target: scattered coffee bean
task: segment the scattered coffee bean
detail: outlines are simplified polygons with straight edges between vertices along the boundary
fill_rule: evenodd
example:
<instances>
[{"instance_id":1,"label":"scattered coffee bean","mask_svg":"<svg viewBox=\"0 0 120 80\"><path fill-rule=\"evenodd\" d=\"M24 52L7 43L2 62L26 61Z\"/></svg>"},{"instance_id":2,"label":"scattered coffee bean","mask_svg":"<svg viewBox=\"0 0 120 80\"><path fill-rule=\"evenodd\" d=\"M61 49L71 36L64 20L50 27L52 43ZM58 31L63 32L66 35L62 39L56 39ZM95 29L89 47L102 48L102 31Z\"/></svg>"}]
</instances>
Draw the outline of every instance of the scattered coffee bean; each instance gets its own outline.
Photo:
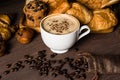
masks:
<instances>
[{"instance_id":1,"label":"scattered coffee bean","mask_svg":"<svg viewBox=\"0 0 120 80\"><path fill-rule=\"evenodd\" d=\"M58 60L58 62L60 65L63 61L64 60Z\"/></svg>"},{"instance_id":2,"label":"scattered coffee bean","mask_svg":"<svg viewBox=\"0 0 120 80\"><path fill-rule=\"evenodd\" d=\"M58 55L55 53L54 53L49 56L52 58L53 58Z\"/></svg>"},{"instance_id":3,"label":"scattered coffee bean","mask_svg":"<svg viewBox=\"0 0 120 80\"><path fill-rule=\"evenodd\" d=\"M51 65L52 64L54 64L58 61L54 60L50 60Z\"/></svg>"},{"instance_id":4,"label":"scattered coffee bean","mask_svg":"<svg viewBox=\"0 0 120 80\"><path fill-rule=\"evenodd\" d=\"M85 80L86 78L86 74L84 73L80 76L83 77Z\"/></svg>"},{"instance_id":5,"label":"scattered coffee bean","mask_svg":"<svg viewBox=\"0 0 120 80\"><path fill-rule=\"evenodd\" d=\"M74 72L73 72L69 74L72 78L73 77L77 74Z\"/></svg>"},{"instance_id":6,"label":"scattered coffee bean","mask_svg":"<svg viewBox=\"0 0 120 80\"><path fill-rule=\"evenodd\" d=\"M11 64L7 64L6 67L9 68L13 65Z\"/></svg>"},{"instance_id":7,"label":"scattered coffee bean","mask_svg":"<svg viewBox=\"0 0 120 80\"><path fill-rule=\"evenodd\" d=\"M22 61L17 61L18 64L22 64Z\"/></svg>"},{"instance_id":8,"label":"scattered coffee bean","mask_svg":"<svg viewBox=\"0 0 120 80\"><path fill-rule=\"evenodd\" d=\"M65 57L64 60L67 62L69 62L70 58L69 57Z\"/></svg>"},{"instance_id":9,"label":"scattered coffee bean","mask_svg":"<svg viewBox=\"0 0 120 80\"><path fill-rule=\"evenodd\" d=\"M68 77L67 80L74 80L72 77Z\"/></svg>"},{"instance_id":10,"label":"scattered coffee bean","mask_svg":"<svg viewBox=\"0 0 120 80\"><path fill-rule=\"evenodd\" d=\"M35 69L35 66L29 66L30 71L31 70Z\"/></svg>"},{"instance_id":11,"label":"scattered coffee bean","mask_svg":"<svg viewBox=\"0 0 120 80\"><path fill-rule=\"evenodd\" d=\"M68 74L67 73L67 69L63 69L61 70L64 75Z\"/></svg>"},{"instance_id":12,"label":"scattered coffee bean","mask_svg":"<svg viewBox=\"0 0 120 80\"><path fill-rule=\"evenodd\" d=\"M22 64L20 68L21 69L25 68L24 64L23 66Z\"/></svg>"},{"instance_id":13,"label":"scattered coffee bean","mask_svg":"<svg viewBox=\"0 0 120 80\"><path fill-rule=\"evenodd\" d=\"M12 72L16 72L20 69L18 68L14 67L16 68L12 68L11 71Z\"/></svg>"},{"instance_id":14,"label":"scattered coffee bean","mask_svg":"<svg viewBox=\"0 0 120 80\"><path fill-rule=\"evenodd\" d=\"M76 77L76 79L83 78L85 79L86 77L86 73L85 75L87 68L88 70L88 63L86 59L87 58L81 57L80 57L77 59L72 58L68 57L66 57L63 59L56 59L54 58L58 55L55 53L51 54L49 57L49 59L46 53L46 50L40 50L42 51L38 51L38 55L36 57L29 55L24 55L25 60L24 58L24 60L20 60L13 64L7 64L6 67L8 68L12 68L3 72L5 73L2 73L6 75L10 73L10 72L14 72L19 71L19 70L24 68L26 66L24 65L29 65L29 69L32 70L37 70L40 76L46 76L51 75L53 77L57 77L59 75L64 75L62 76L66 77L67 80L74 80ZM67 66L72 70L68 71L70 70L63 66ZM1 75L0 77L2 77ZM71 71L73 72L70 72Z\"/></svg>"},{"instance_id":15,"label":"scattered coffee bean","mask_svg":"<svg viewBox=\"0 0 120 80\"><path fill-rule=\"evenodd\" d=\"M28 64L29 62L29 60L24 60L24 63Z\"/></svg>"},{"instance_id":16,"label":"scattered coffee bean","mask_svg":"<svg viewBox=\"0 0 120 80\"><path fill-rule=\"evenodd\" d=\"M43 51L38 51L38 53L39 57L44 58L46 56L45 52L46 54L46 50L41 50Z\"/></svg>"},{"instance_id":17,"label":"scattered coffee bean","mask_svg":"<svg viewBox=\"0 0 120 80\"><path fill-rule=\"evenodd\" d=\"M2 73L6 75L10 73L10 71L8 70L7 70Z\"/></svg>"},{"instance_id":18,"label":"scattered coffee bean","mask_svg":"<svg viewBox=\"0 0 120 80\"><path fill-rule=\"evenodd\" d=\"M81 75L78 74L74 77L78 79L81 78Z\"/></svg>"},{"instance_id":19,"label":"scattered coffee bean","mask_svg":"<svg viewBox=\"0 0 120 80\"><path fill-rule=\"evenodd\" d=\"M24 55L24 58L27 59L31 56L29 55Z\"/></svg>"},{"instance_id":20,"label":"scattered coffee bean","mask_svg":"<svg viewBox=\"0 0 120 80\"><path fill-rule=\"evenodd\" d=\"M53 72L52 75L53 77L57 77L58 75L58 74Z\"/></svg>"},{"instance_id":21,"label":"scattered coffee bean","mask_svg":"<svg viewBox=\"0 0 120 80\"><path fill-rule=\"evenodd\" d=\"M35 60L31 60L31 64L35 64L37 62Z\"/></svg>"}]
</instances>

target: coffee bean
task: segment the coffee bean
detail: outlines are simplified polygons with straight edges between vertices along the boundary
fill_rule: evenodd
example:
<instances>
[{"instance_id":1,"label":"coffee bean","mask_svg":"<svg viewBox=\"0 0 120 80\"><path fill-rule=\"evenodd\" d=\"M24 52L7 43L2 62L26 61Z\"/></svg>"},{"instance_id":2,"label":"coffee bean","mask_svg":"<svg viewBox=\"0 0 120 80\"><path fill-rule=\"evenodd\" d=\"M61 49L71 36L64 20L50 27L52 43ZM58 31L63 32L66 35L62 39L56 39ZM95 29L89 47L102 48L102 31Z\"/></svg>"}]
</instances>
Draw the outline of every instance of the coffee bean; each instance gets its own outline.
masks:
<instances>
[{"instance_id":1,"label":"coffee bean","mask_svg":"<svg viewBox=\"0 0 120 80\"><path fill-rule=\"evenodd\" d=\"M24 58L27 59L31 56L29 55L24 55Z\"/></svg>"},{"instance_id":2,"label":"coffee bean","mask_svg":"<svg viewBox=\"0 0 120 80\"><path fill-rule=\"evenodd\" d=\"M57 77L59 75L57 73L53 72L52 75L53 77Z\"/></svg>"},{"instance_id":3,"label":"coffee bean","mask_svg":"<svg viewBox=\"0 0 120 80\"><path fill-rule=\"evenodd\" d=\"M44 74L41 72L39 72L39 75L42 76Z\"/></svg>"},{"instance_id":4,"label":"coffee bean","mask_svg":"<svg viewBox=\"0 0 120 80\"><path fill-rule=\"evenodd\" d=\"M35 60L31 60L31 64L35 64L37 62Z\"/></svg>"},{"instance_id":5,"label":"coffee bean","mask_svg":"<svg viewBox=\"0 0 120 80\"><path fill-rule=\"evenodd\" d=\"M67 80L74 80L72 77L68 77Z\"/></svg>"},{"instance_id":6,"label":"coffee bean","mask_svg":"<svg viewBox=\"0 0 120 80\"><path fill-rule=\"evenodd\" d=\"M71 62L75 60L73 58L69 58L69 62Z\"/></svg>"},{"instance_id":7,"label":"coffee bean","mask_svg":"<svg viewBox=\"0 0 120 80\"><path fill-rule=\"evenodd\" d=\"M58 71L62 68L59 66L54 66L54 70L57 71Z\"/></svg>"},{"instance_id":8,"label":"coffee bean","mask_svg":"<svg viewBox=\"0 0 120 80\"><path fill-rule=\"evenodd\" d=\"M19 68L22 69L26 66L23 65Z\"/></svg>"},{"instance_id":9,"label":"coffee bean","mask_svg":"<svg viewBox=\"0 0 120 80\"><path fill-rule=\"evenodd\" d=\"M13 65L11 64L7 64L6 67L9 68Z\"/></svg>"},{"instance_id":10,"label":"coffee bean","mask_svg":"<svg viewBox=\"0 0 120 80\"><path fill-rule=\"evenodd\" d=\"M51 65L52 64L54 64L58 61L54 60L50 60Z\"/></svg>"},{"instance_id":11,"label":"coffee bean","mask_svg":"<svg viewBox=\"0 0 120 80\"><path fill-rule=\"evenodd\" d=\"M58 55L55 53L54 53L49 56L52 58L53 58Z\"/></svg>"},{"instance_id":12,"label":"coffee bean","mask_svg":"<svg viewBox=\"0 0 120 80\"><path fill-rule=\"evenodd\" d=\"M73 77L77 74L74 72L73 72L69 74L72 78Z\"/></svg>"},{"instance_id":13,"label":"coffee bean","mask_svg":"<svg viewBox=\"0 0 120 80\"><path fill-rule=\"evenodd\" d=\"M69 62L70 57L69 59L69 57L65 57L64 60L67 62Z\"/></svg>"},{"instance_id":14,"label":"coffee bean","mask_svg":"<svg viewBox=\"0 0 120 80\"><path fill-rule=\"evenodd\" d=\"M18 64L22 64L22 61L17 61Z\"/></svg>"},{"instance_id":15,"label":"coffee bean","mask_svg":"<svg viewBox=\"0 0 120 80\"><path fill-rule=\"evenodd\" d=\"M35 69L35 66L29 66L30 71L31 70Z\"/></svg>"},{"instance_id":16,"label":"coffee bean","mask_svg":"<svg viewBox=\"0 0 120 80\"><path fill-rule=\"evenodd\" d=\"M2 73L6 75L10 73L10 71L8 70L7 70Z\"/></svg>"},{"instance_id":17,"label":"coffee bean","mask_svg":"<svg viewBox=\"0 0 120 80\"><path fill-rule=\"evenodd\" d=\"M37 56L36 60L38 61L43 59L39 56Z\"/></svg>"},{"instance_id":18,"label":"coffee bean","mask_svg":"<svg viewBox=\"0 0 120 80\"><path fill-rule=\"evenodd\" d=\"M81 79L81 75L78 74L78 76L77 74L75 78L79 79L80 77Z\"/></svg>"},{"instance_id":19,"label":"coffee bean","mask_svg":"<svg viewBox=\"0 0 120 80\"><path fill-rule=\"evenodd\" d=\"M58 60L58 62L60 65L63 61L64 60Z\"/></svg>"},{"instance_id":20,"label":"coffee bean","mask_svg":"<svg viewBox=\"0 0 120 80\"><path fill-rule=\"evenodd\" d=\"M14 66L15 67L19 68L20 66L21 68L21 64L17 63L15 63Z\"/></svg>"},{"instance_id":21,"label":"coffee bean","mask_svg":"<svg viewBox=\"0 0 120 80\"><path fill-rule=\"evenodd\" d=\"M68 74L67 73L67 69L63 69L61 70L64 75Z\"/></svg>"},{"instance_id":22,"label":"coffee bean","mask_svg":"<svg viewBox=\"0 0 120 80\"><path fill-rule=\"evenodd\" d=\"M70 78L70 75L69 74L65 74L66 79L67 78Z\"/></svg>"},{"instance_id":23,"label":"coffee bean","mask_svg":"<svg viewBox=\"0 0 120 80\"><path fill-rule=\"evenodd\" d=\"M80 76L83 77L85 80L86 78L86 74L84 73Z\"/></svg>"},{"instance_id":24,"label":"coffee bean","mask_svg":"<svg viewBox=\"0 0 120 80\"><path fill-rule=\"evenodd\" d=\"M29 56L29 58L27 59L32 60L33 58L33 56Z\"/></svg>"},{"instance_id":25,"label":"coffee bean","mask_svg":"<svg viewBox=\"0 0 120 80\"><path fill-rule=\"evenodd\" d=\"M24 60L24 64L25 62L26 64L30 62L28 60Z\"/></svg>"},{"instance_id":26,"label":"coffee bean","mask_svg":"<svg viewBox=\"0 0 120 80\"><path fill-rule=\"evenodd\" d=\"M41 50L43 51L38 51L38 53L39 57L44 58L46 56L45 52L47 51L45 50Z\"/></svg>"},{"instance_id":27,"label":"coffee bean","mask_svg":"<svg viewBox=\"0 0 120 80\"><path fill-rule=\"evenodd\" d=\"M17 72L19 69L15 67L16 68L12 68L11 71L12 72Z\"/></svg>"}]
</instances>

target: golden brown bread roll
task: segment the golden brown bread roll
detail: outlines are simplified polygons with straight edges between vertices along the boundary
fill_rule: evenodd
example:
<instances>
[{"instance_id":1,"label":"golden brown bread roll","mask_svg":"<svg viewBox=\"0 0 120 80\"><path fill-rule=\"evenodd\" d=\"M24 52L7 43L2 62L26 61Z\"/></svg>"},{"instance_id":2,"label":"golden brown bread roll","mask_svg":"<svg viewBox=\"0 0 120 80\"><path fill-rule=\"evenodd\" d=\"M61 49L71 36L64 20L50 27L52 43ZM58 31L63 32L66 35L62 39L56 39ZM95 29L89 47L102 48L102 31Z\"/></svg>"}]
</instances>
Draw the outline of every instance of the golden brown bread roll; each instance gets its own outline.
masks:
<instances>
[{"instance_id":1,"label":"golden brown bread roll","mask_svg":"<svg viewBox=\"0 0 120 80\"><path fill-rule=\"evenodd\" d=\"M34 33L33 29L26 27L22 27L24 28L21 28L17 31L15 35L18 42L20 42L22 44L26 44L30 43L34 35Z\"/></svg>"},{"instance_id":2,"label":"golden brown bread roll","mask_svg":"<svg viewBox=\"0 0 120 80\"><path fill-rule=\"evenodd\" d=\"M30 27L38 32L40 32L40 28L39 25L40 27L40 22L42 18L46 16L48 12L46 11L48 11L48 7L46 3L38 0L35 0L31 1L27 4L24 6L23 10L25 15L26 21L25 22L26 26Z\"/></svg>"},{"instance_id":3,"label":"golden brown bread roll","mask_svg":"<svg viewBox=\"0 0 120 80\"><path fill-rule=\"evenodd\" d=\"M93 10L104 8L104 7L112 5L116 3L120 2L119 0L76 0L79 2L83 4L89 8Z\"/></svg>"},{"instance_id":4,"label":"golden brown bread roll","mask_svg":"<svg viewBox=\"0 0 120 80\"><path fill-rule=\"evenodd\" d=\"M115 15L112 10L111 10L108 8L104 9L100 9L95 11L93 11L93 17L89 24L88 24L92 32L102 33L102 32L106 33L111 32L114 30L111 28L115 28L114 27L117 23L118 21Z\"/></svg>"},{"instance_id":5,"label":"golden brown bread roll","mask_svg":"<svg viewBox=\"0 0 120 80\"><path fill-rule=\"evenodd\" d=\"M72 8L69 9L66 13L74 16L79 19L82 24L88 24L92 18L92 12L86 8L86 7L81 4L77 3L72 3Z\"/></svg>"},{"instance_id":6,"label":"golden brown bread roll","mask_svg":"<svg viewBox=\"0 0 120 80\"><path fill-rule=\"evenodd\" d=\"M55 9L50 11L49 14L61 13L65 13L70 7L70 4L66 1L65 1L62 3L56 8Z\"/></svg>"}]
</instances>

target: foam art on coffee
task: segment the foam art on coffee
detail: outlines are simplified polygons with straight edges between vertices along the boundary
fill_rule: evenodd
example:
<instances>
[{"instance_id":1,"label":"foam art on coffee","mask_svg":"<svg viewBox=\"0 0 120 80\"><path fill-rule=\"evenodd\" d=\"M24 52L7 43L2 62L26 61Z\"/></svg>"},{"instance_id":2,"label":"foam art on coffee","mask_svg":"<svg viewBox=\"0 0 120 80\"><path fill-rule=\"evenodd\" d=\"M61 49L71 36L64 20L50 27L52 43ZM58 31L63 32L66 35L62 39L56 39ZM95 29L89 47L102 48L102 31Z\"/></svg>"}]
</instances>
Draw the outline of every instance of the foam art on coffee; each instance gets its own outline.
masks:
<instances>
[{"instance_id":1,"label":"foam art on coffee","mask_svg":"<svg viewBox=\"0 0 120 80\"><path fill-rule=\"evenodd\" d=\"M43 26L46 31L53 34L65 34L70 33L76 30L78 27L77 23L76 23L72 17L68 16L56 16L58 15L50 17L49 17L44 20L43 22Z\"/></svg>"}]
</instances>

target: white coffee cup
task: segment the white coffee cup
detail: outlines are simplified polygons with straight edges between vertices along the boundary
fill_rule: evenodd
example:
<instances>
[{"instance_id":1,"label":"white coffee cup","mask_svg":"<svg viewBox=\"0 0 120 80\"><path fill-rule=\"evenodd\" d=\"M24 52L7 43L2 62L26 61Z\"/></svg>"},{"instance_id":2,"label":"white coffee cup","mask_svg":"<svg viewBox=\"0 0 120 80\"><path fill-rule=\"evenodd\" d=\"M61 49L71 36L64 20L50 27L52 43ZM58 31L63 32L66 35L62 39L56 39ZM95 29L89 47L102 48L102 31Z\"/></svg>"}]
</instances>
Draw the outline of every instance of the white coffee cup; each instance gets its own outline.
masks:
<instances>
[{"instance_id":1,"label":"white coffee cup","mask_svg":"<svg viewBox=\"0 0 120 80\"><path fill-rule=\"evenodd\" d=\"M50 48L52 52L60 54L65 53L79 40L83 37L90 33L90 30L88 26L86 25L80 27L80 22L74 17L68 14L51 14L53 15L49 15L42 19L40 23L40 27L41 35L43 41L46 45L46 46ZM50 17L51 19L54 18L53 20L57 19L55 18L59 18L58 20L63 18L67 18L67 20L71 20L67 22L71 22L70 21L72 22L69 24L73 24L71 27L73 26L74 29L74 25L76 27L72 32L60 34L54 33L51 32L46 30L45 27L46 25L46 28L49 24L48 25L49 21L53 22L52 21L52 20L49 20ZM83 30L85 29L85 30L82 34L81 31ZM48 19L48 23L47 22Z\"/></svg>"}]
</instances>

